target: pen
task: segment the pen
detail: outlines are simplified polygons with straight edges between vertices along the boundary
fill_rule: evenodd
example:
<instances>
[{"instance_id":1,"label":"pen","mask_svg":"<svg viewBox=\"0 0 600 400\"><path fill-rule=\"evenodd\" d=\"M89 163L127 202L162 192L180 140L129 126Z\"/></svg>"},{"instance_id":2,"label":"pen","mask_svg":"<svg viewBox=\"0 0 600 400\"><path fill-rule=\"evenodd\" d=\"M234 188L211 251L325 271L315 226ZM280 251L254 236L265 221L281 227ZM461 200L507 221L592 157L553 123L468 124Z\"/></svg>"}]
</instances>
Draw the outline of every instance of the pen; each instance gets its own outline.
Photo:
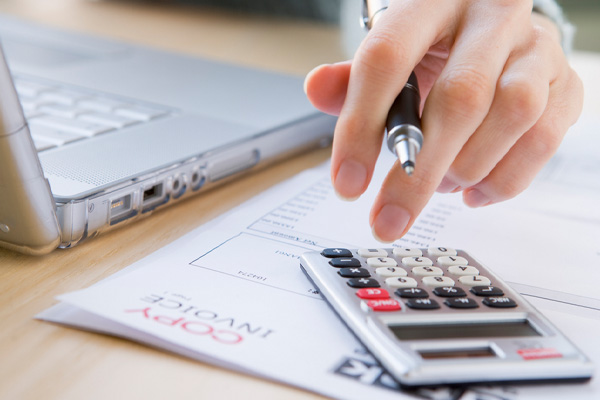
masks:
<instances>
[{"instance_id":1,"label":"pen","mask_svg":"<svg viewBox=\"0 0 600 400\"><path fill-rule=\"evenodd\" d=\"M391 106L386 122L386 140L389 150L396 154L403 169L410 177L415 169L415 159L422 146L423 138L419 113L420 103L420 97L416 75L412 72L407 82ZM361 23L366 29L371 29L388 6L389 0L363 0L363 9Z\"/></svg>"}]
</instances>

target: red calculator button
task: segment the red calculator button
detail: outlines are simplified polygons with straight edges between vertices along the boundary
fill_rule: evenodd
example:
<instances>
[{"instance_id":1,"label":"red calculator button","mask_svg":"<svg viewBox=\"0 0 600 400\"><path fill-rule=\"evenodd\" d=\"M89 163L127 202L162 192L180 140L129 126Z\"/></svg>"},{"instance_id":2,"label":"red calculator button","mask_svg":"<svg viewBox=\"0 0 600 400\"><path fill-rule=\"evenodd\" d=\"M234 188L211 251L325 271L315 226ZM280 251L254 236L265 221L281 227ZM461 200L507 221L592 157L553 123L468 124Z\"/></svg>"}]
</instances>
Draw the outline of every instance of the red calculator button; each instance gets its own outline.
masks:
<instances>
[{"instance_id":1,"label":"red calculator button","mask_svg":"<svg viewBox=\"0 0 600 400\"><path fill-rule=\"evenodd\" d=\"M357 296L362 299L386 299L390 297L388 292L384 289L374 288L362 288L364 289L359 289L356 293Z\"/></svg>"},{"instance_id":2,"label":"red calculator button","mask_svg":"<svg viewBox=\"0 0 600 400\"><path fill-rule=\"evenodd\" d=\"M377 311L396 311L401 309L400 303L398 301L391 299L385 299L381 300L370 300L366 303L372 310Z\"/></svg>"},{"instance_id":3,"label":"red calculator button","mask_svg":"<svg viewBox=\"0 0 600 400\"><path fill-rule=\"evenodd\" d=\"M518 354L525 360L532 360L552 358L561 358L563 355L557 350L553 348L532 348L530 349L524 349L518 350Z\"/></svg>"}]
</instances>

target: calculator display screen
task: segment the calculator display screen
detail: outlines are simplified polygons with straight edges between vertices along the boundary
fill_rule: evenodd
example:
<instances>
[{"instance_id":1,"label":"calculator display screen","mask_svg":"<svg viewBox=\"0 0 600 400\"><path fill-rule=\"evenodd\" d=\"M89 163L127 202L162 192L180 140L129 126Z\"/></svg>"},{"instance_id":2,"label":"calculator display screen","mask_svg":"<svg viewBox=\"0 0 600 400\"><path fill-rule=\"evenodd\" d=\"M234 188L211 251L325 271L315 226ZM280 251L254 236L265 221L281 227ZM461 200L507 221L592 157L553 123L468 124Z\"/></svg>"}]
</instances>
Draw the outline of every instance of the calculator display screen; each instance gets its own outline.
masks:
<instances>
[{"instance_id":1,"label":"calculator display screen","mask_svg":"<svg viewBox=\"0 0 600 400\"><path fill-rule=\"evenodd\" d=\"M399 340L419 340L442 339L479 338L506 337L541 336L539 332L535 330L527 320L513 321L487 323L435 324L421 325L390 325L389 328Z\"/></svg>"}]
</instances>

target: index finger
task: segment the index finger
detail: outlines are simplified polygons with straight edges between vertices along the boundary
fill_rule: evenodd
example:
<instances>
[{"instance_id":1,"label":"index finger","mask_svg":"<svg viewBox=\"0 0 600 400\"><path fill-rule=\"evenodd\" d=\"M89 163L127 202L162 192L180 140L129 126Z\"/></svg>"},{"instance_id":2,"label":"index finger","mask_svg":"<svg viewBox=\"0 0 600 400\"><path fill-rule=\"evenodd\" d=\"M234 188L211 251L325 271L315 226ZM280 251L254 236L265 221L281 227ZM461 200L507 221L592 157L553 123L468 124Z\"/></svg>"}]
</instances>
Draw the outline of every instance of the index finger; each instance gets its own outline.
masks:
<instances>
[{"instance_id":1,"label":"index finger","mask_svg":"<svg viewBox=\"0 0 600 400\"><path fill-rule=\"evenodd\" d=\"M450 25L449 21L454 15L452 8L456 2L414 1L393 1L358 49L352 64L349 80L348 89L335 131L332 158L332 179L334 187L340 196L347 198L357 198L368 186L381 145L385 122L389 108L407 80L411 72L433 43L437 41L441 31Z\"/></svg>"}]
</instances>

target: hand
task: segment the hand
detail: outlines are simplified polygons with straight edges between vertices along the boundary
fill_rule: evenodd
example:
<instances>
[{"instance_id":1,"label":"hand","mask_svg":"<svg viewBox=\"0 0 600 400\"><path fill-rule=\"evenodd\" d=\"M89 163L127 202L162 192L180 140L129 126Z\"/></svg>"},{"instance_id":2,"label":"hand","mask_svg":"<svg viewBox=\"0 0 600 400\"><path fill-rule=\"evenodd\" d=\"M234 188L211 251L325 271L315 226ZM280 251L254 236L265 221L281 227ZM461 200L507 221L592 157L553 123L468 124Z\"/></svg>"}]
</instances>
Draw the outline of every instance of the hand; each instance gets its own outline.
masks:
<instances>
[{"instance_id":1,"label":"hand","mask_svg":"<svg viewBox=\"0 0 600 400\"><path fill-rule=\"evenodd\" d=\"M382 241L393 241L404 235L435 191L444 192L463 191L463 200L468 206L479 207L510 199L525 189L555 152L568 128L577 120L582 108L583 90L581 81L569 66L560 44L560 33L552 21L531 11L531 1L515 0L458 0L452 1L392 0L390 5L367 36L351 61L317 67L306 77L305 86L309 100L320 110L339 116L334 136L331 171L334 188L342 198L353 199L361 195L369 184L382 141L386 116L390 106L414 68L421 89L424 142L416 161L416 171L409 178L397 162L387 176L371 210L370 221L375 237Z\"/></svg>"}]
</instances>

